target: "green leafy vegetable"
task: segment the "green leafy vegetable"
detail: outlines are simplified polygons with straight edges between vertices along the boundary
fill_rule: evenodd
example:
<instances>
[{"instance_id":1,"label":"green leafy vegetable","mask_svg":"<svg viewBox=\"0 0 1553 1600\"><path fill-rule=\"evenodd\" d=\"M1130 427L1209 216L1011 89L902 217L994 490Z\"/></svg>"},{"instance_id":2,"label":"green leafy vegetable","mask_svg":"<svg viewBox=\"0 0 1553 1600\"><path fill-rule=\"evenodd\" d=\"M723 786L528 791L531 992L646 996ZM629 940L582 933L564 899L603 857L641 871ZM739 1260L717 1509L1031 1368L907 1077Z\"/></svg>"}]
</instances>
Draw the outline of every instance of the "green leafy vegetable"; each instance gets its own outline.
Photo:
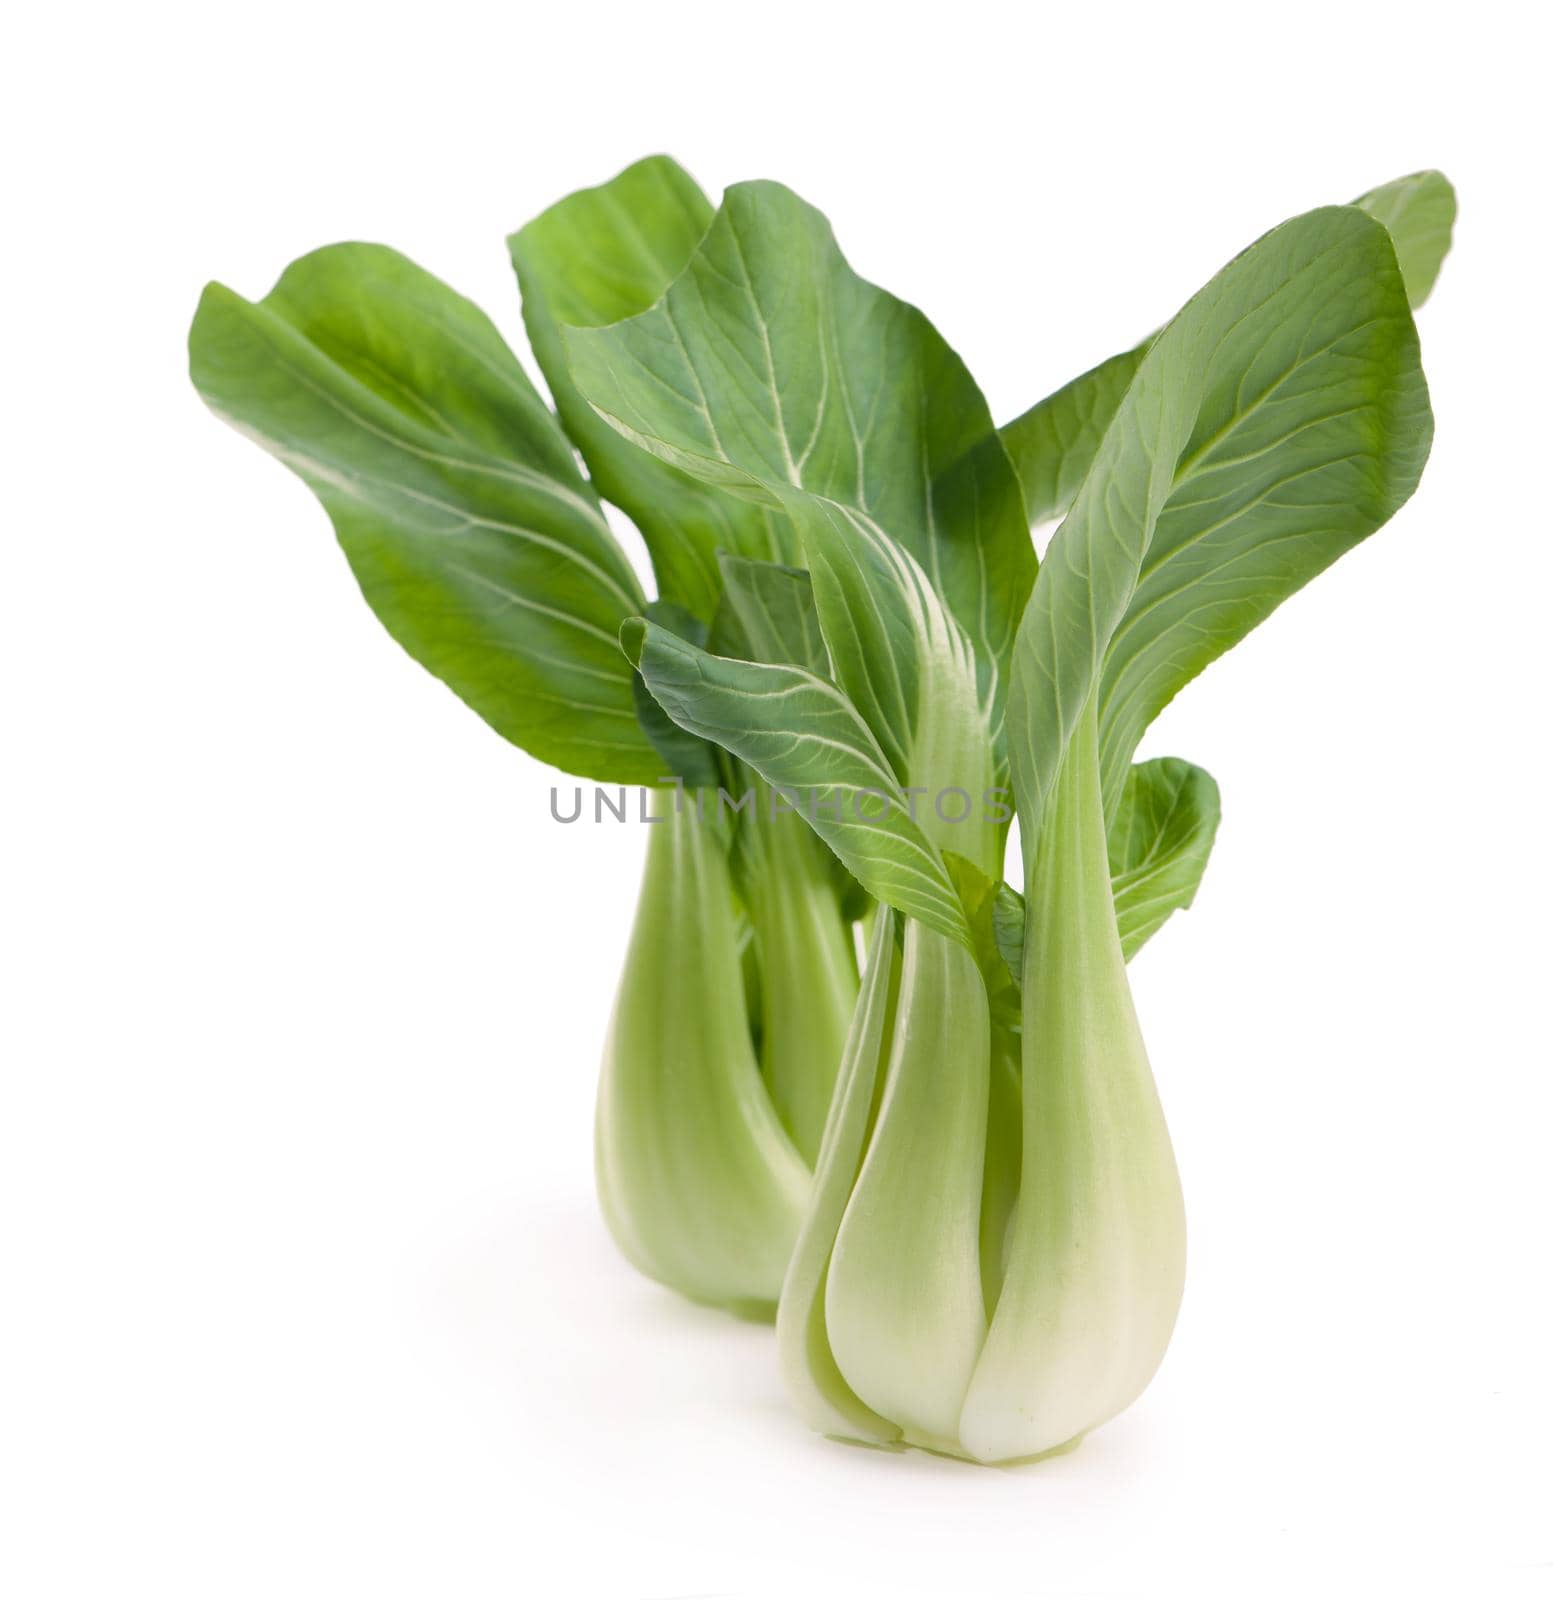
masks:
<instances>
[{"instance_id":1,"label":"green leafy vegetable","mask_svg":"<svg viewBox=\"0 0 1553 1600\"><path fill-rule=\"evenodd\" d=\"M569 330L566 341L575 380L599 413L650 451L702 480L785 512L798 526L837 680L867 717L898 775L910 772L913 751L932 736L920 724L940 711L948 679L957 676L961 708L1000 735L1004 692L996 664L1005 657L1035 571L1018 483L974 380L919 312L855 276L822 216L778 184L757 183L733 187L682 274L652 309L608 328Z\"/></svg>"},{"instance_id":2,"label":"green leafy vegetable","mask_svg":"<svg viewBox=\"0 0 1553 1600\"><path fill-rule=\"evenodd\" d=\"M1412 312L1432 291L1455 221L1454 193L1440 173L1421 172L1277 227L1228 264L1159 332L1073 381L999 431L969 371L919 311L853 274L822 215L779 184L738 184L716 210L677 164L655 156L556 204L509 240L532 347L557 408L551 413L484 315L403 257L376 245L337 245L300 259L257 304L212 284L190 331L191 373L210 406L292 468L324 505L366 597L394 638L512 742L583 777L657 787L642 891L614 1007L598 1096L596 1171L609 1229L639 1270L691 1297L776 1321L783 1371L804 1415L825 1433L1000 1462L1064 1450L1138 1397L1165 1354L1184 1284L1185 1224L1177 1169L1128 984L1127 961L1198 891L1220 816L1217 784L1179 758L1136 759L1143 734L1173 696L1298 589L1391 517L1417 487L1433 432ZM658 592L649 598L604 519L606 499L642 530ZM1002 881L1009 822L1018 808L1023 881ZM1029 528L1061 517L1039 572ZM853 921L866 925L867 956L859 976Z\"/></svg>"},{"instance_id":3,"label":"green leafy vegetable","mask_svg":"<svg viewBox=\"0 0 1553 1600\"><path fill-rule=\"evenodd\" d=\"M1089 699L1097 698L1102 784L1109 812L1119 803L1131 755L1149 722L1187 682L1303 584L1389 518L1414 489L1428 452L1432 425L1413 324L1387 231L1353 207L1318 210L1278 228L1224 269L1152 345L1101 443L1089 475L1049 552L1021 627L1010 716L1019 731L1012 744L1027 862L1039 833L1045 794L1057 777L1064 745Z\"/></svg>"},{"instance_id":4,"label":"green leafy vegetable","mask_svg":"<svg viewBox=\"0 0 1553 1600\"><path fill-rule=\"evenodd\" d=\"M883 904L778 1322L784 1367L806 1413L824 1430L999 1462L1064 1449L1135 1399L1158 1366L1173 1327L1184 1276L1184 1220L1175 1162L1126 980L1126 957L1195 893L1219 817L1216 785L1188 762L1131 759L1147 724L1186 683L1330 562L1389 518L1415 488L1432 431L1407 293L1391 235L1359 206L1318 210L1273 231L1218 274L1114 381L1119 389L1007 650L997 629L971 631L951 599L953 568L931 560L911 522L857 514L854 473L809 470L822 369L790 326L773 335L761 282L788 284L778 303L824 349L826 317L791 288L818 232L806 207L768 192L732 196L665 300L641 317L570 339L579 388L624 433L690 472L784 506L800 531L834 677L715 655L644 621L622 633L649 689L678 724L733 751L772 784L855 791L869 772L893 799L994 770L995 717L978 720L964 686L1009 683L1008 744L1025 857L1024 898L988 879L990 852L955 849L955 835L937 823L846 825L816 809L810 823ZM876 389L872 431L908 432L920 408L906 382ZM971 437L963 450L985 460L990 446ZM926 535L954 547L953 523Z\"/></svg>"},{"instance_id":5,"label":"green leafy vegetable","mask_svg":"<svg viewBox=\"0 0 1553 1600\"><path fill-rule=\"evenodd\" d=\"M562 416L558 424L485 316L397 253L375 245L334 245L295 262L266 299L252 305L218 284L205 291L190 336L191 375L210 407L294 469L322 501L367 599L392 636L515 744L580 776L652 786L670 776L702 793L753 781L664 716L619 648L621 624L640 613L702 642L721 602L720 549L781 556L797 549L781 517L696 482L625 443L578 399L559 353L560 319L616 316L650 303L697 242L711 211L684 172L658 157L555 207L513 239L531 335ZM600 1090L600 1184L612 1230L642 1269L696 1298L771 1312L795 1227L793 1161L814 1157L857 983L850 928L857 891L797 817L781 819L738 847L753 828L740 816L702 838L652 846ZM650 604L600 511L595 486L640 521L663 598ZM686 906L703 906L707 880L717 883L715 920L742 958L685 920ZM735 1015L723 988L748 969L750 998ZM686 1086L702 1120L684 1126ZM652 838L691 827L678 814Z\"/></svg>"}]
</instances>

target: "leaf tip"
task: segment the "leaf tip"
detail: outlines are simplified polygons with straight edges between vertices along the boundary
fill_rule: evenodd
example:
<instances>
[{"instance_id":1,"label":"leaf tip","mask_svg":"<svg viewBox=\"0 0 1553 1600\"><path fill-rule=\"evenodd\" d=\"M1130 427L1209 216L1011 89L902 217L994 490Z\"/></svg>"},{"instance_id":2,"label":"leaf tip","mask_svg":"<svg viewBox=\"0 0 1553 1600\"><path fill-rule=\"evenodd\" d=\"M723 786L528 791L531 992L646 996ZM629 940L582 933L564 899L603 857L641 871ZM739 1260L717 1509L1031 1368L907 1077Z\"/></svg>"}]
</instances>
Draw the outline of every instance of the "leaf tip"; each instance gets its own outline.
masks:
<instances>
[{"instance_id":1,"label":"leaf tip","mask_svg":"<svg viewBox=\"0 0 1553 1600\"><path fill-rule=\"evenodd\" d=\"M639 668L645 645L647 622L643 617L629 617L621 625L619 631L619 641L623 651L634 667Z\"/></svg>"}]
</instances>

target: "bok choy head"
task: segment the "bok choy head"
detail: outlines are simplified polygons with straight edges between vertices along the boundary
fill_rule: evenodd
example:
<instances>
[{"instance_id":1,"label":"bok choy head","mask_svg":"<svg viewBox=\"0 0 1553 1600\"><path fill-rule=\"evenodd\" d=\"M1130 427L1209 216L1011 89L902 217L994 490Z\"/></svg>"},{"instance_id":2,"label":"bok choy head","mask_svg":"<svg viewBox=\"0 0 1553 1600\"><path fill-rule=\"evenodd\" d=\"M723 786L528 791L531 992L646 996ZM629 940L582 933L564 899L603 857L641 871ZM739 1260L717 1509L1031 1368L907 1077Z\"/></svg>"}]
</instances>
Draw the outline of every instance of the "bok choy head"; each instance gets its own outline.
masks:
<instances>
[{"instance_id":1,"label":"bok choy head","mask_svg":"<svg viewBox=\"0 0 1553 1600\"><path fill-rule=\"evenodd\" d=\"M1357 204L1311 211L1267 235L1215 276L1147 346L1093 375L1092 436L1063 431L1063 460L1052 462L1028 422L1000 438L966 370L916 313L851 275L818 214L772 184L734 188L681 275L655 306L619 324L566 336L574 381L601 418L665 463L787 517L799 534L827 662L805 664L720 655L646 617L626 623L621 639L665 714L781 787L808 795L810 824L880 905L804 1226L784 1285L778 1327L785 1369L808 1417L825 1432L1003 1462L1066 1448L1135 1399L1162 1360L1183 1291L1186 1231L1176 1166L1128 987L1125 960L1196 889L1218 815L1213 781L1183 761L1132 762L1142 732L1176 692L1302 585L1389 518L1416 487L1433 427L1409 302L1428 291L1447 233L1413 225L1444 182L1426 174ZM1022 895L1002 883L999 823L950 823L935 801L1002 782L1010 773L1023 843ZM1035 507L1067 512L1037 576L1023 524Z\"/></svg>"},{"instance_id":2,"label":"bok choy head","mask_svg":"<svg viewBox=\"0 0 1553 1600\"><path fill-rule=\"evenodd\" d=\"M713 212L694 182L672 162L654 157L553 207L510 240L532 342L560 415L551 412L487 317L398 252L374 244L336 244L300 258L257 303L214 283L204 293L189 336L191 377L211 408L294 470L324 505L365 598L394 639L511 742L564 771L614 785L740 785L712 753L679 735L641 686L617 642L623 621L647 611L704 640L724 602L719 553L780 560L798 547L781 518L663 465L619 438L577 395L562 357L562 325L608 321L650 305L690 257ZM698 1299L770 1312L799 1223L856 988L848 881L798 817L780 819L749 849L737 849L742 820L702 837L673 809L648 831L648 866L609 1033L598 1101L599 1190L616 1239L643 1271ZM651 605L602 511L605 498L638 523L651 556L659 599Z\"/></svg>"}]
</instances>

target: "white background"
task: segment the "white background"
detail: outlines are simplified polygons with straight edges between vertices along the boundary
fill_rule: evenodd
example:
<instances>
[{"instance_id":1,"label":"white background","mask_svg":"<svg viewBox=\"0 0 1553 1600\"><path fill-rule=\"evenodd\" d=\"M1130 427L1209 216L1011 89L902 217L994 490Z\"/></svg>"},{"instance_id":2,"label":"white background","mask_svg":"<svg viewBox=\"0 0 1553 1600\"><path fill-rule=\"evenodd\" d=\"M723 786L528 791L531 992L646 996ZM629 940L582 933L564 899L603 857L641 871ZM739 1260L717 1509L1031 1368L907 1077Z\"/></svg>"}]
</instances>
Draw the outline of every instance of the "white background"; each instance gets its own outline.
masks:
<instances>
[{"instance_id":1,"label":"white background","mask_svg":"<svg viewBox=\"0 0 1553 1600\"><path fill-rule=\"evenodd\" d=\"M625 1597L756 1595L1546 1594L1553 1587L1547 874L1548 304L1543 49L1505 7L806 5L262 5L34 10L7 44L5 735L5 1072L0 1134L1 1591L32 1597ZM342 236L391 241L521 332L503 236L555 198L657 148L676 153L707 185L780 176L827 211L858 269L926 307L1006 416L1158 323L1233 252L1283 217L1429 164L1447 169L1462 195L1457 246L1420 321L1439 427L1418 498L1170 708L1147 747L1201 760L1222 782L1226 819L1201 896L1135 964L1136 994L1186 1181L1193 1242L1187 1301L1170 1357L1144 1400L1069 1457L1011 1472L845 1448L808 1435L784 1404L768 1332L678 1304L614 1256L591 1198L592 1082L642 853L640 828L558 828L547 820L548 772L502 743L381 634L306 490L202 409L184 378L183 333L205 278L258 297L293 255Z\"/></svg>"}]
</instances>

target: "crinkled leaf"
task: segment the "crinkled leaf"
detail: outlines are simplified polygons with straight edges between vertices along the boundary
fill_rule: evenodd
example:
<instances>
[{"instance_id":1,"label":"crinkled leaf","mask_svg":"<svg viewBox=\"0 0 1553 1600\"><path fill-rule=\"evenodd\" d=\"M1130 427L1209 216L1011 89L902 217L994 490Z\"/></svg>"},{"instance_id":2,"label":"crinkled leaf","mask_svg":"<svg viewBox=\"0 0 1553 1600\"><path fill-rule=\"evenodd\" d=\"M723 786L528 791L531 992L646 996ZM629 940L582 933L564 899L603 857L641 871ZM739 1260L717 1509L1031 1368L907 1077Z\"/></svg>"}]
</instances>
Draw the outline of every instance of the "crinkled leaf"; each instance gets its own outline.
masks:
<instances>
[{"instance_id":1,"label":"crinkled leaf","mask_svg":"<svg viewBox=\"0 0 1553 1600\"><path fill-rule=\"evenodd\" d=\"M717 743L759 773L773 788L787 792L811 825L871 895L969 946L964 912L940 856L911 817L909 804L865 722L838 687L801 668L733 660L711 655L647 620L632 620L622 629L622 642L660 705L680 727Z\"/></svg>"},{"instance_id":2,"label":"crinkled leaf","mask_svg":"<svg viewBox=\"0 0 1553 1600\"><path fill-rule=\"evenodd\" d=\"M556 423L488 319L465 299L391 249L347 243L317 251L292 264L264 300L251 304L218 283L205 290L189 336L191 376L210 407L297 472L324 505L365 597L394 639L506 737L537 757L582 776L623 783L651 782L659 763L636 720L629 667L618 649L618 626L643 606L641 591Z\"/></svg>"},{"instance_id":3,"label":"crinkled leaf","mask_svg":"<svg viewBox=\"0 0 1553 1600\"><path fill-rule=\"evenodd\" d=\"M1129 388L1070 513L1052 540L1021 629L1011 699L1011 747L1028 865L1047 796L1085 704L1098 695L1101 773L1108 817L1116 814L1132 753L1149 721L1181 687L1337 557L1379 527L1412 494L1428 452L1432 426L1413 322L1387 230L1353 206L1309 212L1271 232L1218 273L1155 340Z\"/></svg>"},{"instance_id":4,"label":"crinkled leaf","mask_svg":"<svg viewBox=\"0 0 1553 1600\"><path fill-rule=\"evenodd\" d=\"M733 187L684 271L652 309L612 327L566 331L573 378L595 408L622 432L688 473L789 513L798 523L835 674L887 753L896 776L906 782L923 708L952 694L997 737L1006 682L1001 671L1034 571L1018 482L971 375L920 313L853 274L823 217L779 184L755 183Z\"/></svg>"},{"instance_id":5,"label":"crinkled leaf","mask_svg":"<svg viewBox=\"0 0 1553 1600\"><path fill-rule=\"evenodd\" d=\"M638 448L601 420L580 395L569 371L560 327L595 326L634 316L653 305L690 259L712 218L713 209L692 178L669 157L653 156L636 163L605 184L569 195L508 239L522 294L525 323L537 358L566 429L581 452L598 491L632 517L648 546L661 595L710 620L720 587L716 556L720 549L784 560L797 555L796 537L776 513L710 487Z\"/></svg>"}]
</instances>

